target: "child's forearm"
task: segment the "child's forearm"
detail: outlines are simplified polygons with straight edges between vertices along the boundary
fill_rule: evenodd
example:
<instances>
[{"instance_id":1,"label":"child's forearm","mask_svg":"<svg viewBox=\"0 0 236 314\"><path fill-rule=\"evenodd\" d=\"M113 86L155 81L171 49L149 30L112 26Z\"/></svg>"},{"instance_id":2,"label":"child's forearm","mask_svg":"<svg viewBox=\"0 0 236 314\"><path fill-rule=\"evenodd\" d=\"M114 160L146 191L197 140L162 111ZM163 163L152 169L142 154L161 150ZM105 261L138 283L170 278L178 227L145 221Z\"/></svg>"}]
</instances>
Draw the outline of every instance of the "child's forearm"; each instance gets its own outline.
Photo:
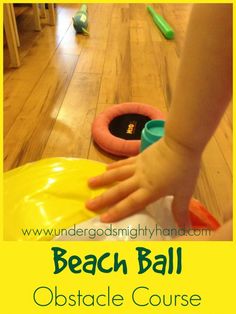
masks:
<instances>
[{"instance_id":1,"label":"child's forearm","mask_svg":"<svg viewBox=\"0 0 236 314\"><path fill-rule=\"evenodd\" d=\"M232 91L232 6L229 4L198 4L193 6L184 48L180 64L176 87L171 107L168 118L166 122L166 141L172 142L186 147L196 153L201 153L215 130L230 100Z\"/></svg>"}]
</instances>

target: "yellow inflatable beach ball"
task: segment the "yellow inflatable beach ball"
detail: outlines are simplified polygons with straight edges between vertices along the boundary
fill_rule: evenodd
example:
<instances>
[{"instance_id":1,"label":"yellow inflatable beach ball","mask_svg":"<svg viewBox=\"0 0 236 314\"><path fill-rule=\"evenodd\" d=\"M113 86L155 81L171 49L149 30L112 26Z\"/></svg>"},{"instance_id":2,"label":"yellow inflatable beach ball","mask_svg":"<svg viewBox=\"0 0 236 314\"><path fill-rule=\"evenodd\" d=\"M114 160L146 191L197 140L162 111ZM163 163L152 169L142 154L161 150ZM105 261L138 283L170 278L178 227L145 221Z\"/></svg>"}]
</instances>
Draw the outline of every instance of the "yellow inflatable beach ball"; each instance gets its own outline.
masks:
<instances>
[{"instance_id":1,"label":"yellow inflatable beach ball","mask_svg":"<svg viewBox=\"0 0 236 314\"><path fill-rule=\"evenodd\" d=\"M88 178L102 173L105 169L105 165L95 161L82 159L64 158L51 158L33 162L4 173L4 240L50 240L54 237L56 229L66 228L89 219L96 214L87 210L84 205L85 201L102 193L104 190L100 189L94 190L89 189L87 182Z\"/></svg>"}]
</instances>

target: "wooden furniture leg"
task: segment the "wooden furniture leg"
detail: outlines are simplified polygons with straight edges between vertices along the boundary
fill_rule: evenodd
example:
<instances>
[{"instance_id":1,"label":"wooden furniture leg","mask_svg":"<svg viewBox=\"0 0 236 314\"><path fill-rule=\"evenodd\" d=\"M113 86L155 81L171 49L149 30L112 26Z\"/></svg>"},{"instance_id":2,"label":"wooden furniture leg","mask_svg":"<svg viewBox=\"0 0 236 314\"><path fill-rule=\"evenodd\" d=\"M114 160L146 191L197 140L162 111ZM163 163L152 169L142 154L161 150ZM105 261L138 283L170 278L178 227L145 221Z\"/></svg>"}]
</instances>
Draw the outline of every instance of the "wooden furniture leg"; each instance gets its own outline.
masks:
<instances>
[{"instance_id":1,"label":"wooden furniture leg","mask_svg":"<svg viewBox=\"0 0 236 314\"><path fill-rule=\"evenodd\" d=\"M15 13L13 3L9 3L10 9L11 9L11 13L12 21L14 29L16 41L17 42L17 46L20 47L20 43L18 31L16 21Z\"/></svg>"},{"instance_id":2,"label":"wooden furniture leg","mask_svg":"<svg viewBox=\"0 0 236 314\"><path fill-rule=\"evenodd\" d=\"M32 4L33 8L34 17L35 27L35 31L41 31L40 13L38 4Z\"/></svg>"},{"instance_id":3,"label":"wooden furniture leg","mask_svg":"<svg viewBox=\"0 0 236 314\"><path fill-rule=\"evenodd\" d=\"M4 25L6 37L7 42L10 56L11 63L11 67L19 67L20 65L20 61L19 54L17 46L17 42L14 28L12 18L12 12L11 5L9 4L4 4Z\"/></svg>"},{"instance_id":4,"label":"wooden furniture leg","mask_svg":"<svg viewBox=\"0 0 236 314\"><path fill-rule=\"evenodd\" d=\"M49 23L51 26L55 25L55 13L54 4L48 4L49 18Z\"/></svg>"},{"instance_id":5,"label":"wooden furniture leg","mask_svg":"<svg viewBox=\"0 0 236 314\"><path fill-rule=\"evenodd\" d=\"M45 4L43 3L40 4L41 11L41 15L39 15L43 18L47 17L46 16L46 11Z\"/></svg>"}]
</instances>

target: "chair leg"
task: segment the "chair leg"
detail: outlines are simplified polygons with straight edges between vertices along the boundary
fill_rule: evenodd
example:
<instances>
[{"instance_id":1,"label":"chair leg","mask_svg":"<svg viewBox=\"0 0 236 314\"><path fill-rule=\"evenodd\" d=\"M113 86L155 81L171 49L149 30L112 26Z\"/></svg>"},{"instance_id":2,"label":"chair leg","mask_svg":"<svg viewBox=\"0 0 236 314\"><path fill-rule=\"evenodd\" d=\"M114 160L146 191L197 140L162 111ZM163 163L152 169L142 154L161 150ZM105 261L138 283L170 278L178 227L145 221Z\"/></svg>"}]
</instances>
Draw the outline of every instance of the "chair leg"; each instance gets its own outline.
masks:
<instances>
[{"instance_id":1,"label":"chair leg","mask_svg":"<svg viewBox=\"0 0 236 314\"><path fill-rule=\"evenodd\" d=\"M45 4L43 3L40 4L41 10L41 15L39 15L43 18L47 17L46 16L46 11Z\"/></svg>"},{"instance_id":2,"label":"chair leg","mask_svg":"<svg viewBox=\"0 0 236 314\"><path fill-rule=\"evenodd\" d=\"M49 18L49 23L51 26L55 25L55 13L54 4L48 4Z\"/></svg>"},{"instance_id":3,"label":"chair leg","mask_svg":"<svg viewBox=\"0 0 236 314\"><path fill-rule=\"evenodd\" d=\"M16 21L14 8L13 3L9 3L10 9L11 9L11 13L12 21L14 29L16 41L17 42L17 46L20 47L20 43L18 31Z\"/></svg>"},{"instance_id":4,"label":"chair leg","mask_svg":"<svg viewBox=\"0 0 236 314\"><path fill-rule=\"evenodd\" d=\"M41 27L40 16L39 8L38 4L32 4L33 8L34 18L35 27L35 31L41 31Z\"/></svg>"},{"instance_id":5,"label":"chair leg","mask_svg":"<svg viewBox=\"0 0 236 314\"><path fill-rule=\"evenodd\" d=\"M16 67L16 68L20 66L20 61L19 54L17 46L17 40L16 42L15 32L12 20L12 16L10 4L4 4L4 25L6 37L7 42L10 56L11 63L11 67Z\"/></svg>"}]
</instances>

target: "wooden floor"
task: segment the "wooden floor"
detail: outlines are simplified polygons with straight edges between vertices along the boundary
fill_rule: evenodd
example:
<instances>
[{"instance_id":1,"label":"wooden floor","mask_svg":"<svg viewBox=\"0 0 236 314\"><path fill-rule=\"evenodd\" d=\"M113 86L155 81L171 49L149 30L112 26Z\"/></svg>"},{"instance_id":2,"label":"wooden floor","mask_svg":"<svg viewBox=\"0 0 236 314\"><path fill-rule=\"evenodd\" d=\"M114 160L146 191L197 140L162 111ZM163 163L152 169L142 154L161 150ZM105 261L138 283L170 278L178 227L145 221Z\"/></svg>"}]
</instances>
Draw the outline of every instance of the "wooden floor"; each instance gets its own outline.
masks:
<instances>
[{"instance_id":1,"label":"wooden floor","mask_svg":"<svg viewBox=\"0 0 236 314\"><path fill-rule=\"evenodd\" d=\"M30 10L18 17L17 21L20 33L21 46L20 50L22 65L18 70L8 69L8 51L4 49L5 62L4 79L4 167L5 171L32 161L54 156L80 157L109 162L115 158L99 150L91 140L91 125L96 115L113 104L130 101L144 102L156 106L164 112L168 112L190 10L190 5L182 4L166 4L154 5L158 12L165 16L176 31L175 41L166 41L154 25L143 4L89 4L89 25L90 37L75 36L71 18L80 5L66 5L57 5L57 23L54 28L44 23L42 33L33 32L33 19ZM201 172L194 195L199 199L221 220L228 216L232 206L232 105L230 105L215 135L210 142L204 154Z\"/></svg>"}]
</instances>

